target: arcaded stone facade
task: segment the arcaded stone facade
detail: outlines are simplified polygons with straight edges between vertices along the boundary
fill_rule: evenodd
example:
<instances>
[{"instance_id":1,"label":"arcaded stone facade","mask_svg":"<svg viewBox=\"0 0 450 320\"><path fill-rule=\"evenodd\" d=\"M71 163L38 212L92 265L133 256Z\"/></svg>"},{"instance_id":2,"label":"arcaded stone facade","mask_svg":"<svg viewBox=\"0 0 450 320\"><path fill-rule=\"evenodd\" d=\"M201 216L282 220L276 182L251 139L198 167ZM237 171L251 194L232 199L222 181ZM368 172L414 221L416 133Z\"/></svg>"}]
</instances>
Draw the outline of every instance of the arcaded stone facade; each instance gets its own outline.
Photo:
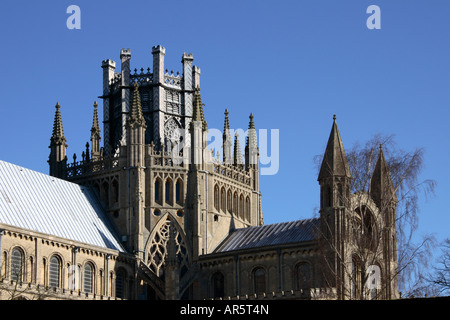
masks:
<instances>
[{"instance_id":1,"label":"arcaded stone facade","mask_svg":"<svg viewBox=\"0 0 450 320\"><path fill-rule=\"evenodd\" d=\"M121 71L116 73L116 63L111 60L103 60L103 131L99 126L98 105L94 103L91 142L79 158L66 156L67 141L63 131L61 106L57 103L50 145L50 176L78 184L94 192L123 250L83 243L0 221L2 277L1 299L13 298L95 299L344 299L365 297L390 299L398 296L396 274L396 256L395 201L388 186L390 181L383 154L380 149L378 169L374 171L373 188L378 196L368 195L363 206L359 194L350 194L351 175L337 126L334 120L318 181L320 188L320 216L313 219L264 226L259 185L259 157L254 117L250 114L246 142L243 153L237 137L231 135L229 113L225 110L222 150L215 155L206 147L208 127L200 92L200 69L193 65L193 54L182 54L182 74L170 72L164 66L165 48L157 46L152 49L153 60L152 69L131 69L131 50L121 49ZM377 247L365 246L363 255L358 252L361 240L351 236L361 227L377 241ZM365 269L368 265L375 266L377 283L362 295L367 281ZM367 221L374 221L383 233L379 238ZM390 192L389 210L385 207L386 191ZM15 276L12 270L21 270L19 276Z\"/></svg>"}]
</instances>

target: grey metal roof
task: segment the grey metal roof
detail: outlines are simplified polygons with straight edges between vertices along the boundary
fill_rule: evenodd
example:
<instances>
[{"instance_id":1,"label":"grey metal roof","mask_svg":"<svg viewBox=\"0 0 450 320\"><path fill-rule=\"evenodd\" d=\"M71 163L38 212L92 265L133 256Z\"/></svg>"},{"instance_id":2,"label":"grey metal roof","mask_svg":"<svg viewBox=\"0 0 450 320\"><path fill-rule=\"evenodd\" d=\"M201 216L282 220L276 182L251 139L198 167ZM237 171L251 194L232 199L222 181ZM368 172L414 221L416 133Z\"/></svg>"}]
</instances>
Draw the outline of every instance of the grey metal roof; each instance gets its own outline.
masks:
<instances>
[{"instance_id":1,"label":"grey metal roof","mask_svg":"<svg viewBox=\"0 0 450 320\"><path fill-rule=\"evenodd\" d=\"M216 248L215 253L224 252L262 247L310 241L316 239L319 226L319 219L307 219L305 220L301 220L271 224L267 225L236 229Z\"/></svg>"},{"instance_id":2,"label":"grey metal roof","mask_svg":"<svg viewBox=\"0 0 450 320\"><path fill-rule=\"evenodd\" d=\"M97 246L120 251L125 251L118 239L100 204L91 189L60 179L0 160L0 219L1 223L84 243Z\"/></svg>"}]
</instances>

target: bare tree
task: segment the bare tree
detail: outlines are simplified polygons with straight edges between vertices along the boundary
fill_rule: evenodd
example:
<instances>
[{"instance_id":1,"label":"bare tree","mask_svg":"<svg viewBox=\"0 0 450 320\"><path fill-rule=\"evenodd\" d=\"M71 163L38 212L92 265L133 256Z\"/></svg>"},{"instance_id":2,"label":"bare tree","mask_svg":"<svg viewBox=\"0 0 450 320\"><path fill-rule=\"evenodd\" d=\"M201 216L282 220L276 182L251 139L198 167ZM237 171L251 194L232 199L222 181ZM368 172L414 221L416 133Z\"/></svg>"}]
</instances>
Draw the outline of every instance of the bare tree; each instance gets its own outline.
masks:
<instances>
[{"instance_id":1,"label":"bare tree","mask_svg":"<svg viewBox=\"0 0 450 320\"><path fill-rule=\"evenodd\" d=\"M434 239L427 237L419 243L414 243L414 234L418 227L419 196L433 194L436 183L432 180L419 181L419 175L423 167L423 149L417 149L412 152L405 152L397 147L392 136L376 135L364 145L355 144L344 156L351 174L346 177L336 174L328 184L321 182L321 189L328 188L331 184L331 190L323 192L320 214L321 220L321 245L324 261L326 285L337 287L338 297L344 299L367 299L396 297L396 289L399 285L405 296L417 293L418 288L422 288L424 269ZM315 162L323 167L327 159L322 156L315 156Z\"/></svg>"},{"instance_id":2,"label":"bare tree","mask_svg":"<svg viewBox=\"0 0 450 320\"><path fill-rule=\"evenodd\" d=\"M431 285L435 290L434 295L450 295L450 240L448 237L440 244L441 254L438 261L438 266L435 266L433 272L427 278L427 283Z\"/></svg>"}]
</instances>

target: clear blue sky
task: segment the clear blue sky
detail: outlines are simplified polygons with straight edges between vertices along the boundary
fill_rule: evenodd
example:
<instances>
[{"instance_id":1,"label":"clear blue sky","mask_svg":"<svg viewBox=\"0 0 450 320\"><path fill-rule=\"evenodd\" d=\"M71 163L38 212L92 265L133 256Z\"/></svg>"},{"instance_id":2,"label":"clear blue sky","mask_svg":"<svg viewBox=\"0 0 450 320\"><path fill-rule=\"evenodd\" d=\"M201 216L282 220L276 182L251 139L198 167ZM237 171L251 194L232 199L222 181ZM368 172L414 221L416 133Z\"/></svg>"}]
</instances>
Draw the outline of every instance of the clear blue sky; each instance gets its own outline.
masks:
<instances>
[{"instance_id":1,"label":"clear blue sky","mask_svg":"<svg viewBox=\"0 0 450 320\"><path fill-rule=\"evenodd\" d=\"M313 0L307 1L219 1L207 0L175 1L14 1L2 2L0 13L0 50L1 72L0 81L1 137L0 159L48 174L48 148L56 102L60 101L65 133L68 140L68 158L74 153L80 154L89 138L92 121L92 103L102 94L102 59L112 59L119 63L120 48L131 48L131 68L152 67L151 47L158 44L166 47L166 68L181 72L181 57L184 52L194 53L194 65L201 67L202 96L209 128L223 129L223 109L229 108L231 127L247 129L249 112L253 112L257 128L280 129L280 166L277 175L260 177L265 224L311 217L319 199L317 172L313 160L314 155L323 153L335 113L344 144L348 149L357 141L363 142L376 133L394 134L399 147L409 151L419 147L425 148L425 168L420 179L435 179L438 184L435 197L421 203L420 226L419 233L436 233L439 240L449 236L450 154L450 37L450 1ZM381 30L370 30L366 27L367 7L374 4L381 8ZM81 8L81 30L68 30L66 8L73 3Z\"/></svg>"}]
</instances>

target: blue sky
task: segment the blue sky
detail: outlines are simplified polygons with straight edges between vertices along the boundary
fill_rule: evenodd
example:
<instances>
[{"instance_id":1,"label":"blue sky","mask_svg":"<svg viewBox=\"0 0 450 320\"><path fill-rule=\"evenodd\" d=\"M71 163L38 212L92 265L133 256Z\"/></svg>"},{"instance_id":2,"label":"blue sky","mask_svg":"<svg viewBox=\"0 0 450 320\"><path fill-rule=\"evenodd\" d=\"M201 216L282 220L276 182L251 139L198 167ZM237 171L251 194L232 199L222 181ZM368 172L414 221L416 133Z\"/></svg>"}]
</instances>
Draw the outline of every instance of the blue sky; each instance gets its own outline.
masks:
<instances>
[{"instance_id":1,"label":"blue sky","mask_svg":"<svg viewBox=\"0 0 450 320\"><path fill-rule=\"evenodd\" d=\"M102 93L101 60L110 59L119 62L120 48L131 48L131 68L152 67L151 47L160 44L166 48L166 68L181 72L181 57L184 52L194 53L194 65L201 67L201 86L206 118L210 128L223 129L223 110L228 107L232 128L247 128L249 113L254 112L256 128L279 129L280 143L279 169L278 174L260 177L265 224L311 217L319 199L319 189L313 156L323 153L335 113L344 145L348 149L357 141L364 142L374 134L394 134L399 147L410 152L421 146L425 149L425 167L420 179L436 179L437 185L435 197L422 201L418 234L435 233L439 240L449 236L450 214L447 203L450 195L450 125L450 40L449 1L314 0L308 1L216 1L210 0L172 1L14 1L2 2L0 14L1 72L0 83L1 137L0 159L48 174L48 148L56 101L60 102L65 133L69 145L68 156L81 153L89 140L92 121L92 104ZM70 30L66 27L67 7L74 4L81 8L81 30ZM381 8L381 30L370 30L366 27L367 7L374 4Z\"/></svg>"}]
</instances>

